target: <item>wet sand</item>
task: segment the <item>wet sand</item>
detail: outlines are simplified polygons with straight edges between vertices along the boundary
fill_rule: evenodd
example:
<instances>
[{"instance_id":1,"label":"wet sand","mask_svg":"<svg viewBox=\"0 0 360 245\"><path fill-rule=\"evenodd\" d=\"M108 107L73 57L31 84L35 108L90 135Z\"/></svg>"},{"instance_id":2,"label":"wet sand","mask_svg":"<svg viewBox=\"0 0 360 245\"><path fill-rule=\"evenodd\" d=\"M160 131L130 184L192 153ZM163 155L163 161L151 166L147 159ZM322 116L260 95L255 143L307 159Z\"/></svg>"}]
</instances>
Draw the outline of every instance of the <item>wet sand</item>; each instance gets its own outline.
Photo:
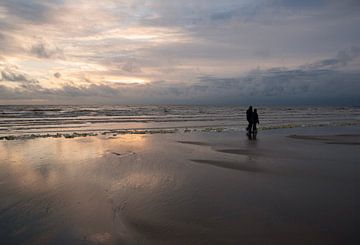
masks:
<instances>
[{"instance_id":1,"label":"wet sand","mask_svg":"<svg viewBox=\"0 0 360 245\"><path fill-rule=\"evenodd\" d=\"M342 134L338 135L291 135L288 137L296 139L313 140L323 142L327 144L336 144L355 145L360 145L360 135L358 134Z\"/></svg>"},{"instance_id":2,"label":"wet sand","mask_svg":"<svg viewBox=\"0 0 360 245\"><path fill-rule=\"evenodd\" d=\"M340 128L275 130L259 133L256 140L249 140L244 133L235 132L207 133L181 133L177 134L98 136L82 138L40 138L25 140L0 141L0 244L287 244L359 244L360 202L359 127Z\"/></svg>"}]
</instances>

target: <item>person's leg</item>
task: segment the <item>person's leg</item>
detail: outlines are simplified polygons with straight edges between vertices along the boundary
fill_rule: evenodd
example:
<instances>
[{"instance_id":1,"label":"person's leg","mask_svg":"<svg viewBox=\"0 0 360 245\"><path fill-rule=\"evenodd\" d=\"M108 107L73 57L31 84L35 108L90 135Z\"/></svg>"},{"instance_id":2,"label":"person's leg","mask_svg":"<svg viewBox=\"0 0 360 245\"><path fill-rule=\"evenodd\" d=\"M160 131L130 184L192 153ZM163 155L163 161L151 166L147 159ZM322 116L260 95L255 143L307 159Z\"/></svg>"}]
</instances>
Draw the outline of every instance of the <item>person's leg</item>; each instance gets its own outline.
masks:
<instances>
[{"instance_id":1,"label":"person's leg","mask_svg":"<svg viewBox=\"0 0 360 245\"><path fill-rule=\"evenodd\" d=\"M258 131L257 130L256 123L253 123L253 131L254 133Z\"/></svg>"}]
</instances>

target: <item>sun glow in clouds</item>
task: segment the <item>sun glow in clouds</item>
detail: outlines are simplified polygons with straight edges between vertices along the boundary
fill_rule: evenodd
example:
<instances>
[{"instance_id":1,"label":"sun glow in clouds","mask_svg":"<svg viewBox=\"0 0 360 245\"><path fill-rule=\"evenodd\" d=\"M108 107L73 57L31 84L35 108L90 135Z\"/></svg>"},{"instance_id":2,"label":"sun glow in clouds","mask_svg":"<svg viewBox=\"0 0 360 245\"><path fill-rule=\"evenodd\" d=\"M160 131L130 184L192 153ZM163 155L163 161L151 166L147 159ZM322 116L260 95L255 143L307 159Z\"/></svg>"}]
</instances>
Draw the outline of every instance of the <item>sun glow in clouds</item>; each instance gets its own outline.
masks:
<instances>
[{"instance_id":1,"label":"sun glow in clouds","mask_svg":"<svg viewBox=\"0 0 360 245\"><path fill-rule=\"evenodd\" d=\"M83 37L73 38L73 40L84 41L92 41L111 40L115 39L116 40L122 39L143 42L167 43L178 42L183 42L190 41L190 37L182 30L178 28L163 28L141 27L133 27L129 28L117 28L106 31Z\"/></svg>"},{"instance_id":2,"label":"sun glow in clouds","mask_svg":"<svg viewBox=\"0 0 360 245\"><path fill-rule=\"evenodd\" d=\"M122 76L124 77L112 77L107 79L108 82L116 83L133 84L144 84L149 83L149 81L145 79L141 78L133 77L128 77Z\"/></svg>"}]
</instances>

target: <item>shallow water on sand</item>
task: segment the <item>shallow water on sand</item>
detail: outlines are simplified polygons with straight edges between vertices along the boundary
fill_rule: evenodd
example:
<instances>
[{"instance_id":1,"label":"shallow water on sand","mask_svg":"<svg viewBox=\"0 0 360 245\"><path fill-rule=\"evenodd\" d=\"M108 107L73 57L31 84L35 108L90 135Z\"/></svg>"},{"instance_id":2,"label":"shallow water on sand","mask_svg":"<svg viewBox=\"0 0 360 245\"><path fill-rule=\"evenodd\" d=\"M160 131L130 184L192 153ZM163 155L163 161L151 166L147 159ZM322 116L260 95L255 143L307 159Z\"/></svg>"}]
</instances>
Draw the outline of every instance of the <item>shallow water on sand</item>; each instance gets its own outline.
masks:
<instances>
[{"instance_id":1,"label":"shallow water on sand","mask_svg":"<svg viewBox=\"0 0 360 245\"><path fill-rule=\"evenodd\" d=\"M237 133L203 133L160 135L124 135L113 137L94 137L70 139L52 138L0 142L0 243L53 244L357 244L360 238L357 232L360 223L359 172L359 146L355 144L343 144L347 134L352 133L351 142L358 141L359 127L330 129L315 132L331 136L331 141L340 144L328 144L320 137L286 137L290 134L314 136L314 132L309 129L282 131L259 134L256 140L249 140L245 135ZM339 139L335 134L343 134Z\"/></svg>"}]
</instances>

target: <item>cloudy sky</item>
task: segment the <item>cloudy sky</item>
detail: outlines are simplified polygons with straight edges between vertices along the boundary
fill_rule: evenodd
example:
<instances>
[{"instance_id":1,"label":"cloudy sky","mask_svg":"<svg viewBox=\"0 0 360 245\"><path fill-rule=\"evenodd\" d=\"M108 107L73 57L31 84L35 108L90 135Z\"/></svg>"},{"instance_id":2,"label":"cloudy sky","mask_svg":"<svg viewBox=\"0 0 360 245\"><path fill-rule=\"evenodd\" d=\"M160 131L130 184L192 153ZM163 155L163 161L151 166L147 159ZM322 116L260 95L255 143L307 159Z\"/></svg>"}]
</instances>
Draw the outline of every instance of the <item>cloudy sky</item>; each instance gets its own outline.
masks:
<instances>
[{"instance_id":1,"label":"cloudy sky","mask_svg":"<svg viewBox=\"0 0 360 245\"><path fill-rule=\"evenodd\" d=\"M148 104L250 104L279 104L360 105L360 1L354 0L155 0L0 0L0 104L105 104Z\"/></svg>"}]
</instances>

